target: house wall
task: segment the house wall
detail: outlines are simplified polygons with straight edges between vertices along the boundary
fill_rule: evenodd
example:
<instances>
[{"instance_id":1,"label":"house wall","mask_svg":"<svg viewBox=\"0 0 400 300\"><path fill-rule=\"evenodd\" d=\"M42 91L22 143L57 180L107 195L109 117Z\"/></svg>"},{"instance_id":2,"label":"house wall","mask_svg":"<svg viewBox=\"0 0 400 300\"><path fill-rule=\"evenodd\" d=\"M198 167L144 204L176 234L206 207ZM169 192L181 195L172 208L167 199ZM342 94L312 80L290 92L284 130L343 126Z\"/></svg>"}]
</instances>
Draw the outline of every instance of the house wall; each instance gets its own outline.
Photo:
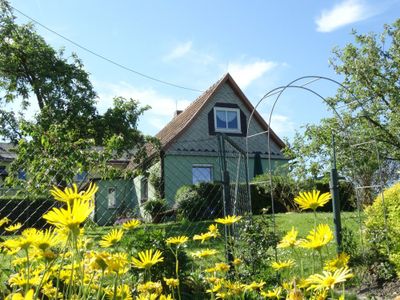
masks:
<instances>
[{"instance_id":1,"label":"house wall","mask_svg":"<svg viewBox=\"0 0 400 300\"><path fill-rule=\"evenodd\" d=\"M219 157L217 155L211 156L189 155L166 155L164 158L164 171L165 193L165 197L171 207L175 202L175 196L177 191L181 186L193 184L192 179L192 166L201 164L206 165L213 165L212 171L213 182L221 182L222 180L220 161ZM238 163L238 157L227 157L227 169L230 173L232 183L236 180L236 174ZM250 158L248 162L249 166L249 180L253 180L254 168L254 159ZM245 175L244 162L240 163L239 181L242 182L246 180ZM274 169L279 165L286 163L286 160L275 160L277 159L271 161L272 169ZM268 159L262 159L261 161L263 170L264 172L268 172Z\"/></svg>"},{"instance_id":2,"label":"house wall","mask_svg":"<svg viewBox=\"0 0 400 300\"><path fill-rule=\"evenodd\" d=\"M135 188L131 180L126 180L120 179L118 180L98 180L96 183L99 188L96 194L95 201L95 208L94 221L99 225L112 225L116 219L129 211L133 212L137 211L138 207L138 200ZM115 188L115 207L108 207L108 201L109 189Z\"/></svg>"},{"instance_id":3,"label":"house wall","mask_svg":"<svg viewBox=\"0 0 400 300\"><path fill-rule=\"evenodd\" d=\"M241 111L245 114L247 123L251 113L236 94L228 83L225 83L209 100L205 106L198 114L195 121L184 132L166 151L169 153L179 152L178 148L181 149L183 145L190 144L190 149L213 150L217 150L217 140L214 135L209 134L208 114L212 110L216 103L228 103L238 105ZM251 157L256 152L261 152L262 158L267 158L268 146L268 141L267 134L262 134L248 140L248 151ZM248 131L248 135L263 132L264 130L258 122L253 118ZM273 158L282 159L283 155L278 146L272 139L270 145L272 159ZM246 149L246 143L245 138L236 136L229 137L244 150Z\"/></svg>"}]
</instances>

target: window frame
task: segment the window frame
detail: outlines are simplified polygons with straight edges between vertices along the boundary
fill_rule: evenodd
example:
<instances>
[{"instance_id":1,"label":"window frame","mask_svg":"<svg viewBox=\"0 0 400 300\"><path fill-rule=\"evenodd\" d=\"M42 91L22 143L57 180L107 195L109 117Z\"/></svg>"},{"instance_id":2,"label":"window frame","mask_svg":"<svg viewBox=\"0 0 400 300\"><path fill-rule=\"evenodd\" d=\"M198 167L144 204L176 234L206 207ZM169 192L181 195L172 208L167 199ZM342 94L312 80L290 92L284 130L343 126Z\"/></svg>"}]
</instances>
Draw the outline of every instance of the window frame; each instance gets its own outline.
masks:
<instances>
[{"instance_id":1,"label":"window frame","mask_svg":"<svg viewBox=\"0 0 400 300\"><path fill-rule=\"evenodd\" d=\"M220 106L216 106L212 109L214 110L214 126L215 132L219 132L236 133L242 133L241 126L241 122L240 109L238 108L224 107ZM237 123L237 128L233 129L229 128L221 128L217 127L217 111L224 111L225 113L230 112L234 112L236 113ZM228 122L226 122L226 126L228 126Z\"/></svg>"},{"instance_id":2,"label":"window frame","mask_svg":"<svg viewBox=\"0 0 400 300\"><path fill-rule=\"evenodd\" d=\"M106 190L108 191L107 198L107 208L110 209L115 209L117 206L116 187L110 187ZM113 199L109 197L112 195L113 195Z\"/></svg>"},{"instance_id":3,"label":"window frame","mask_svg":"<svg viewBox=\"0 0 400 300\"><path fill-rule=\"evenodd\" d=\"M193 164L192 167L192 184L196 184L204 182L212 183L214 179L213 172L213 165L211 164ZM198 168L209 169L210 171L210 180L208 181L200 181L194 182L194 176L193 172L194 168Z\"/></svg>"}]
</instances>

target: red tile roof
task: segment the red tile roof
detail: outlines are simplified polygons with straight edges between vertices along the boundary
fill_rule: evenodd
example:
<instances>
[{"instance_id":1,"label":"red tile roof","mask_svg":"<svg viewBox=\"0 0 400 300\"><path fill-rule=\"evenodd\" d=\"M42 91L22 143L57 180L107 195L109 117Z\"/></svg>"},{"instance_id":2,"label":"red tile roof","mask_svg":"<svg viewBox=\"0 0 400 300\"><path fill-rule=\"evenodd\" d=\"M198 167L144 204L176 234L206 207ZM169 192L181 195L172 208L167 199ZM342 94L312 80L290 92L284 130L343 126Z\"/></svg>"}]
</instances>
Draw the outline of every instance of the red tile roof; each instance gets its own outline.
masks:
<instances>
[{"instance_id":1,"label":"red tile roof","mask_svg":"<svg viewBox=\"0 0 400 300\"><path fill-rule=\"evenodd\" d=\"M253 111L254 107L247 98L238 86L228 72L219 80L215 83L193 102L182 112L176 116L162 129L155 136L160 140L162 149L165 149L179 137L191 124L195 119L197 115L211 98L213 94L217 92L225 83L229 84L238 97L241 99L250 112ZM266 132L268 129L268 125L258 112L254 111L254 117ZM272 139L280 148L284 148L285 146L284 142L271 130L270 135Z\"/></svg>"}]
</instances>

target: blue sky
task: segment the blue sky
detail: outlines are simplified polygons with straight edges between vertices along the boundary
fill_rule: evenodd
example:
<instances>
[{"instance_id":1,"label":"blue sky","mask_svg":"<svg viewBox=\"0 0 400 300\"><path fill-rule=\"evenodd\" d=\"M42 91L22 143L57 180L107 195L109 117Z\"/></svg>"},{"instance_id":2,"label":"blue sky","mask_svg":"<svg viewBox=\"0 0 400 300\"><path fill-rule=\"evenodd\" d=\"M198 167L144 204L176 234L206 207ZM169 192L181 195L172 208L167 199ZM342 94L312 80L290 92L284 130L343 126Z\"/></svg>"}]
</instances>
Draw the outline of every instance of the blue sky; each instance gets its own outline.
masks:
<instances>
[{"instance_id":1,"label":"blue sky","mask_svg":"<svg viewBox=\"0 0 400 300\"><path fill-rule=\"evenodd\" d=\"M205 90L227 72L231 74L253 104L257 103L265 93L277 86L285 85L292 80L305 75L321 75L340 80L328 63L333 46L341 47L353 41L351 30L355 28L359 33L382 32L384 23L392 23L399 17L400 0L371 1L363 0L316 1L231 1L222 0L188 1L131 1L127 0L111 1L87 0L83 1L73 0L65 1L43 0L10 0L11 5L46 26L79 44L120 64L152 77L197 90ZM98 107L101 112L111 105L113 96L122 96L139 100L143 105L148 104L153 108L140 119L139 128L147 134L155 134L171 119L176 108L183 109L201 93L164 85L144 78L109 63L85 51L41 27L35 25L40 34L55 48L65 47L66 55L74 51L81 58L99 95ZM292 137L295 130L308 123L317 123L322 117L332 115L315 96L299 90L291 90L284 94L274 111L271 126L281 137ZM317 82L308 86L326 97L334 95L337 87L326 82ZM259 106L259 112L268 119L273 98L269 98ZM27 23L27 18L16 12L18 22Z\"/></svg>"}]
</instances>

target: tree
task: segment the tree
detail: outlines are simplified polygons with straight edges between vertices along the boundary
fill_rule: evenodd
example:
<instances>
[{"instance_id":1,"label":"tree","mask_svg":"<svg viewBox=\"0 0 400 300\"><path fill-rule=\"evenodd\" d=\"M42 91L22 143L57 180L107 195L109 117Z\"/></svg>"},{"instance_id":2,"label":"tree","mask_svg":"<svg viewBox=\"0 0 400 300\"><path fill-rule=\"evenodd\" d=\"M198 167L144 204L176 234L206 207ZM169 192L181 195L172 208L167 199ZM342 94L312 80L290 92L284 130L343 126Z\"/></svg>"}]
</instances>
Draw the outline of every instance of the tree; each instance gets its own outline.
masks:
<instances>
[{"instance_id":1,"label":"tree","mask_svg":"<svg viewBox=\"0 0 400 300\"><path fill-rule=\"evenodd\" d=\"M400 152L400 19L391 25L386 25L382 34L360 34L353 32L356 42L346 45L343 49L335 48L331 64L338 75L343 76L343 87L339 88L336 95L328 100L333 107L341 107L340 113L342 121L336 116L329 118L323 119L319 125L307 125L304 134L297 134L292 143L290 143L287 152L290 156L296 158L293 167L299 175L311 172L315 177L325 174L330 167L332 130L336 136L336 146L338 167L342 174L353 178L358 186L371 186L380 183L380 175L386 183L398 178L397 170L399 166ZM373 199L373 193L365 193L368 202ZM385 172L381 175L377 172L380 165ZM367 189L363 191L370 192L374 190Z\"/></svg>"},{"instance_id":2,"label":"tree","mask_svg":"<svg viewBox=\"0 0 400 300\"><path fill-rule=\"evenodd\" d=\"M148 107L141 107L136 100L119 97L114 99L114 106L106 111L105 115L100 115L95 106L97 96L82 63L75 54L65 59L63 50L56 52L35 30L33 24L17 25L11 8L6 0L0 0L0 134L3 138L15 143L17 156L11 167L11 175L7 180L15 185L18 173L22 168L27 174L28 187L34 190L46 190L50 184L71 183L77 173L95 171L101 175L111 175L117 171L109 167L107 161L123 154L133 156L138 162L146 153L145 145L151 139L143 135L137 128L138 119ZM39 109L31 121L24 116L34 101ZM8 109L8 104L21 101L19 113Z\"/></svg>"}]
</instances>

